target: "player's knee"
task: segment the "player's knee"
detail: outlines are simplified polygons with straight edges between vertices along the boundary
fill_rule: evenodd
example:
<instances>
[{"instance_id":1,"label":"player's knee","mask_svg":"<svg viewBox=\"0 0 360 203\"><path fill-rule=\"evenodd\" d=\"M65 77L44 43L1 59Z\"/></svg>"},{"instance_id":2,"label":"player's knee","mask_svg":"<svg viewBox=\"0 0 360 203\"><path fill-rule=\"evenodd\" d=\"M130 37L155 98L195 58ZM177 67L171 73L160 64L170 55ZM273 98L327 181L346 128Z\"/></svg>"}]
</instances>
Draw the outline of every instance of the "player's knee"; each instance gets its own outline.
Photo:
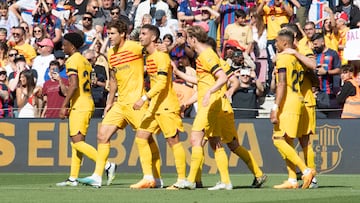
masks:
<instances>
[{"instance_id":1,"label":"player's knee","mask_svg":"<svg viewBox=\"0 0 360 203\"><path fill-rule=\"evenodd\" d=\"M227 145L232 152L233 152L240 146L237 140L235 139L231 141L232 142L227 143Z\"/></svg>"}]
</instances>

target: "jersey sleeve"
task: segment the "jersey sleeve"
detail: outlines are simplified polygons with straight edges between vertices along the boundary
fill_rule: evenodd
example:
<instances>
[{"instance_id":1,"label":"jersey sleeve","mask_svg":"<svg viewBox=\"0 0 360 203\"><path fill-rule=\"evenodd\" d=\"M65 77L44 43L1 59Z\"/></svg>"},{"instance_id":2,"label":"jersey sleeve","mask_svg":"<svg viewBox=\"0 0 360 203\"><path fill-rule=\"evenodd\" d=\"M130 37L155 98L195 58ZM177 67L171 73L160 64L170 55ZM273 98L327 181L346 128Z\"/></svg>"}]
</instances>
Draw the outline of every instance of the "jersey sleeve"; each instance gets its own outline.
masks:
<instances>
[{"instance_id":1,"label":"jersey sleeve","mask_svg":"<svg viewBox=\"0 0 360 203\"><path fill-rule=\"evenodd\" d=\"M166 86L167 82L167 79L171 73L169 73L169 69L171 65L170 58L165 53L157 52L159 53L156 60L157 70L156 80L156 84L153 86L151 88L146 94L148 98L151 98L155 96L161 92Z\"/></svg>"},{"instance_id":2,"label":"jersey sleeve","mask_svg":"<svg viewBox=\"0 0 360 203\"><path fill-rule=\"evenodd\" d=\"M78 68L75 60L69 60L66 62L67 74L68 76L75 75L73 74L77 75L78 73Z\"/></svg>"}]
</instances>

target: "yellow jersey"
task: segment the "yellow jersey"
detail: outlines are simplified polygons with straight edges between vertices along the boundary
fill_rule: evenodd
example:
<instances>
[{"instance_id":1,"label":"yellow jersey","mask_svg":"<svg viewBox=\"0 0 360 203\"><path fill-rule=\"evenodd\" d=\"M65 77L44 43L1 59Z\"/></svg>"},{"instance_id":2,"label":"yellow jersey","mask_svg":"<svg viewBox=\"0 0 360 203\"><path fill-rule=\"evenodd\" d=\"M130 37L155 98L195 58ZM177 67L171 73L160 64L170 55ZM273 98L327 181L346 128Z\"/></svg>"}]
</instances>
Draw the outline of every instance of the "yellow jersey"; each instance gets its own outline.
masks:
<instances>
[{"instance_id":1,"label":"yellow jersey","mask_svg":"<svg viewBox=\"0 0 360 203\"><path fill-rule=\"evenodd\" d=\"M279 106L279 110L282 112L292 113L299 114L301 113L301 108L303 104L303 98L300 87L300 82L302 79L304 71L301 65L294 55L286 54L281 54L281 53L277 55L276 64L276 81L280 81L278 77L279 72L286 71L286 92Z\"/></svg>"},{"instance_id":2,"label":"yellow jersey","mask_svg":"<svg viewBox=\"0 0 360 203\"><path fill-rule=\"evenodd\" d=\"M203 108L202 103L203 98L207 91L215 84L216 80L215 75L214 75L217 71L221 69L220 64L220 60L217 54L209 47L209 48L200 53L196 60L196 72L198 84L198 108ZM210 100L208 107L209 105L210 107L212 103L220 98L221 91L217 91L217 92L212 94Z\"/></svg>"},{"instance_id":3,"label":"yellow jersey","mask_svg":"<svg viewBox=\"0 0 360 203\"><path fill-rule=\"evenodd\" d=\"M136 42L132 41L125 41L122 47L119 47L117 51L112 47L108 52L108 58L110 69L115 71L115 75L117 82L117 91L118 95L117 102L124 104L132 104L136 102L141 96L145 94L144 83L144 67L142 51L143 47Z\"/></svg>"},{"instance_id":4,"label":"yellow jersey","mask_svg":"<svg viewBox=\"0 0 360 203\"><path fill-rule=\"evenodd\" d=\"M268 5L265 5L263 8L265 20L265 24L267 24L267 38L268 40L272 40L276 39L277 36L279 31L281 30L281 25L285 23L289 23L289 17L286 12L282 7L273 6L269 7Z\"/></svg>"},{"instance_id":5,"label":"yellow jersey","mask_svg":"<svg viewBox=\"0 0 360 203\"><path fill-rule=\"evenodd\" d=\"M78 52L75 52L74 54L69 57L66 61L66 70L67 74L70 78L71 75L77 75L79 87L78 87L70 100L70 103L71 109L89 111L93 111L94 109L94 104L93 99L91 94L90 79L90 75L92 71L92 67L88 60Z\"/></svg>"},{"instance_id":6,"label":"yellow jersey","mask_svg":"<svg viewBox=\"0 0 360 203\"><path fill-rule=\"evenodd\" d=\"M221 67L226 74L228 79L234 75L234 72L232 71L230 66L225 60L221 59L220 58L220 63ZM233 110L230 102L229 99L222 96L222 110L229 113L233 113ZM224 95L228 89L226 83L221 89L221 95Z\"/></svg>"},{"instance_id":7,"label":"yellow jersey","mask_svg":"<svg viewBox=\"0 0 360 203\"><path fill-rule=\"evenodd\" d=\"M300 77L301 92L304 98L304 102L306 106L314 106L316 105L316 101L313 93L312 90L313 85L312 82L310 75L314 71L311 69L309 69L304 65L300 63L303 68L304 72L304 74L302 78ZM306 46L298 46L298 49L299 53L308 57L310 56L314 56L314 54L312 50Z\"/></svg>"},{"instance_id":8,"label":"yellow jersey","mask_svg":"<svg viewBox=\"0 0 360 203\"><path fill-rule=\"evenodd\" d=\"M19 55L23 55L25 57L27 65L28 64L30 64L33 59L37 56L36 49L35 51L34 47L27 43L22 44L24 45L17 45L13 48L17 50L18 50Z\"/></svg>"},{"instance_id":9,"label":"yellow jersey","mask_svg":"<svg viewBox=\"0 0 360 203\"><path fill-rule=\"evenodd\" d=\"M160 52L156 50L155 52L151 54L146 57L146 70L149 76L150 80L150 90L145 94L150 100L150 104L149 109L152 113L175 112L180 112L180 107L179 102L175 91L173 87L172 78L172 71L171 60L168 53Z\"/></svg>"}]
</instances>

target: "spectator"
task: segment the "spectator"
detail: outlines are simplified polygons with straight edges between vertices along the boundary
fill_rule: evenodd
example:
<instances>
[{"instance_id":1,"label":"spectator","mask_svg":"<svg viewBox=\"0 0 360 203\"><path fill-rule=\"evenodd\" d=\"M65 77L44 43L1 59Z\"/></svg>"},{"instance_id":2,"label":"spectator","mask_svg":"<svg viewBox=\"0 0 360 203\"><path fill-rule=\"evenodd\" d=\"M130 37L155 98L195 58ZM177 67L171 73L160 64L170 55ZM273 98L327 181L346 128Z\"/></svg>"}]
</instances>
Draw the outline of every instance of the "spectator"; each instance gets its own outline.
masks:
<instances>
[{"instance_id":1,"label":"spectator","mask_svg":"<svg viewBox=\"0 0 360 203\"><path fill-rule=\"evenodd\" d=\"M16 26L17 26L17 22L14 22L13 18L10 17L9 14L8 6L6 2L0 2L0 12L1 16L0 23L0 28L2 28L6 30L6 34L10 34L11 27ZM9 36L5 35L5 39Z\"/></svg>"},{"instance_id":2,"label":"spectator","mask_svg":"<svg viewBox=\"0 0 360 203\"><path fill-rule=\"evenodd\" d=\"M97 33L93 26L93 17L91 13L87 12L82 16L82 30L85 36L85 44L87 47L91 46L91 45L96 37Z\"/></svg>"},{"instance_id":3,"label":"spectator","mask_svg":"<svg viewBox=\"0 0 360 203\"><path fill-rule=\"evenodd\" d=\"M157 10L161 10L165 11L166 15L168 19L171 19L171 12L168 4L161 0L146 0L144 1L138 5L135 16L134 27L136 27L140 26L142 18L145 14L149 14L151 15L154 20L155 18L155 13Z\"/></svg>"},{"instance_id":4,"label":"spectator","mask_svg":"<svg viewBox=\"0 0 360 203\"><path fill-rule=\"evenodd\" d=\"M336 51L338 51L338 39L336 35L337 31L336 23L334 14L330 8L329 7L325 7L324 10L329 14L330 18L325 19L323 24L322 31L324 34L326 47L327 47Z\"/></svg>"},{"instance_id":5,"label":"spectator","mask_svg":"<svg viewBox=\"0 0 360 203\"><path fill-rule=\"evenodd\" d=\"M65 53L61 50L56 50L54 53L55 60L56 59L59 63L59 74L61 78L69 79L66 73L65 60L66 62ZM45 74L45 81L46 81L50 80L49 71L49 70L47 67Z\"/></svg>"},{"instance_id":6,"label":"spectator","mask_svg":"<svg viewBox=\"0 0 360 203\"><path fill-rule=\"evenodd\" d=\"M41 14L38 19L34 19L34 24L42 24L47 32L48 36L53 42L56 50L61 49L62 29L61 25L62 27L61 21L59 18L52 14L52 11L51 13L54 0L44 0L44 3L42 4L44 8L46 7L49 9L44 11L46 12Z\"/></svg>"},{"instance_id":7,"label":"spectator","mask_svg":"<svg viewBox=\"0 0 360 203\"><path fill-rule=\"evenodd\" d=\"M341 78L344 83L342 87L340 92L337 94L336 98L338 103L342 106L343 106L343 110L341 116L341 118L360 118L360 92L359 83L355 80L354 75L354 69L352 66L348 65L343 65L341 68Z\"/></svg>"},{"instance_id":8,"label":"spectator","mask_svg":"<svg viewBox=\"0 0 360 203\"><path fill-rule=\"evenodd\" d=\"M8 33L9 34L11 33L7 31L8 30L2 27L0 27L0 42L7 42Z\"/></svg>"},{"instance_id":9,"label":"spectator","mask_svg":"<svg viewBox=\"0 0 360 203\"><path fill-rule=\"evenodd\" d=\"M169 48L170 52L170 56L173 61L177 64L179 58L183 57L185 54L189 59L193 59L195 55L195 53L187 44L187 35L184 29L179 29L181 30L178 30L175 40L175 42Z\"/></svg>"},{"instance_id":10,"label":"spectator","mask_svg":"<svg viewBox=\"0 0 360 203\"><path fill-rule=\"evenodd\" d=\"M272 60L273 55L270 53L275 53L276 48L275 47L275 39L278 33L281 29L281 24L289 23L290 18L293 14L293 10L291 5L287 2L279 0L274 0L272 5L272 1L267 1L263 0L260 4L256 12L264 15L265 20L267 23L267 57L268 67L266 87L268 88L266 90L267 92L272 79L272 74L274 66Z\"/></svg>"},{"instance_id":11,"label":"spectator","mask_svg":"<svg viewBox=\"0 0 360 203\"><path fill-rule=\"evenodd\" d=\"M236 70L235 69L235 74L239 77L240 83L240 87L234 93L232 97L232 107L236 109L234 109L234 114L235 118L256 118L258 115L259 101L259 97L263 95L264 88L260 80L251 77L251 70L248 68L241 68Z\"/></svg>"},{"instance_id":12,"label":"spectator","mask_svg":"<svg viewBox=\"0 0 360 203\"><path fill-rule=\"evenodd\" d=\"M44 109L42 112L41 117L44 118L59 118L59 114L61 106L66 96L67 92L68 85L68 81L67 79L60 76L59 72L60 68L60 64L58 61L54 60L50 62L50 66L49 68L48 75L50 79L45 82L43 86L43 95Z\"/></svg>"},{"instance_id":13,"label":"spectator","mask_svg":"<svg viewBox=\"0 0 360 203\"><path fill-rule=\"evenodd\" d=\"M131 40L138 41L139 41L139 36L141 27L146 24L151 24L152 22L152 18L150 14L145 14L142 18L142 20L140 26L135 27L132 31L129 36Z\"/></svg>"},{"instance_id":14,"label":"spectator","mask_svg":"<svg viewBox=\"0 0 360 203\"><path fill-rule=\"evenodd\" d=\"M157 10L155 13L155 17L156 23L155 25L159 28L160 32L160 39L164 39L162 38L167 34L171 34L174 38L176 33L176 32L178 29L178 21L173 19L168 19L164 10Z\"/></svg>"},{"instance_id":15,"label":"spectator","mask_svg":"<svg viewBox=\"0 0 360 203\"><path fill-rule=\"evenodd\" d=\"M33 18L32 13L35 9L36 11L36 0L20 0L16 2L9 7L9 11L13 13L16 17L18 21L18 23L14 26L17 26L19 22L25 21L26 23L30 25L33 23Z\"/></svg>"},{"instance_id":16,"label":"spectator","mask_svg":"<svg viewBox=\"0 0 360 203\"><path fill-rule=\"evenodd\" d=\"M6 43L4 42L0 42L0 67L5 67L7 64L7 59L8 47Z\"/></svg>"},{"instance_id":17,"label":"spectator","mask_svg":"<svg viewBox=\"0 0 360 203\"><path fill-rule=\"evenodd\" d=\"M30 44L31 35L30 32L29 24L24 21L20 22L19 26L21 27L25 30L24 39L25 37L25 42L29 44Z\"/></svg>"},{"instance_id":18,"label":"spectator","mask_svg":"<svg viewBox=\"0 0 360 203\"><path fill-rule=\"evenodd\" d=\"M308 49L313 49L312 41L312 37L313 37L316 31L315 24L315 23L310 21L305 23L304 30L305 36L299 41L298 46L305 47L310 48Z\"/></svg>"},{"instance_id":19,"label":"spectator","mask_svg":"<svg viewBox=\"0 0 360 203\"><path fill-rule=\"evenodd\" d=\"M99 5L101 9L100 9L103 14L104 14L105 20L106 22L110 22L112 19L113 18L111 13L113 12L113 13L117 12L118 17L120 14L120 8L118 7L114 4L114 0L103 0L98 2L100 3ZM114 10L117 9L117 11ZM122 13L125 14L125 12Z\"/></svg>"},{"instance_id":20,"label":"spectator","mask_svg":"<svg viewBox=\"0 0 360 203\"><path fill-rule=\"evenodd\" d=\"M15 27L12 34L14 38L15 45L14 48L18 50L19 54L24 56L26 60L26 62L28 66L32 66L33 61L36 56L36 52L34 48L28 43L26 43L24 39L25 35L25 31L24 28L20 27Z\"/></svg>"},{"instance_id":21,"label":"spectator","mask_svg":"<svg viewBox=\"0 0 360 203\"><path fill-rule=\"evenodd\" d=\"M93 19L93 25L95 29L98 33L103 33L103 29L106 21L105 22L105 17L102 11L99 6L98 0L89 0L86 10L86 11L83 15L86 13L90 13L92 15Z\"/></svg>"},{"instance_id":22,"label":"spectator","mask_svg":"<svg viewBox=\"0 0 360 203\"><path fill-rule=\"evenodd\" d=\"M336 51L333 50L326 47L323 34L315 33L312 39L313 48L317 65L316 71L318 76L320 86L316 94L317 102L317 107L320 109L327 109L325 108L335 109L340 108L336 101L336 95L339 90L340 86L340 80L339 78L341 62L338 55ZM321 111L317 113L317 117L334 118L339 118L341 111L335 110L329 111Z\"/></svg>"},{"instance_id":23,"label":"spectator","mask_svg":"<svg viewBox=\"0 0 360 203\"><path fill-rule=\"evenodd\" d=\"M256 12L256 8L255 7L250 9L250 25L252 28L253 37L254 41L252 47L252 51L254 60L256 67L256 74L260 80L260 81L265 82L266 78L267 60L266 46L267 40L267 33L266 26L262 17Z\"/></svg>"},{"instance_id":24,"label":"spectator","mask_svg":"<svg viewBox=\"0 0 360 203\"><path fill-rule=\"evenodd\" d=\"M224 37L225 28L230 24L234 23L235 21L235 11L240 9L245 11L245 12L249 9L243 5L238 4L237 1L238 0L230 0L228 1L217 1L217 3L215 9L217 11L220 13L219 26L220 24L220 36L218 36L218 38L220 37L220 50L223 50L224 40L223 35Z\"/></svg>"},{"instance_id":25,"label":"spectator","mask_svg":"<svg viewBox=\"0 0 360 203\"><path fill-rule=\"evenodd\" d=\"M9 88L6 83L7 81L7 73L5 69L6 68L0 67L0 118L9 118L13 117L12 106L12 96Z\"/></svg>"},{"instance_id":26,"label":"spectator","mask_svg":"<svg viewBox=\"0 0 360 203\"><path fill-rule=\"evenodd\" d=\"M201 17L202 17L201 21L207 23L208 27L209 27L208 32L208 36L216 40L217 38L217 31L218 23L217 21L220 16L220 14L216 11L207 6L200 8L201 12Z\"/></svg>"},{"instance_id":27,"label":"spectator","mask_svg":"<svg viewBox=\"0 0 360 203\"><path fill-rule=\"evenodd\" d=\"M40 111L39 107L41 106L41 87L36 87L34 79L35 79L32 71L30 70L25 70L20 73L19 85L16 89L16 96L17 106L19 109L19 113L18 117L21 118L35 118L40 116Z\"/></svg>"},{"instance_id":28,"label":"spectator","mask_svg":"<svg viewBox=\"0 0 360 203\"><path fill-rule=\"evenodd\" d=\"M296 8L296 17L301 27L304 27L308 17L310 8L312 1L313 0L299 0L299 2L300 6Z\"/></svg>"},{"instance_id":29,"label":"spectator","mask_svg":"<svg viewBox=\"0 0 360 203\"><path fill-rule=\"evenodd\" d=\"M101 118L103 115L104 109L106 105L107 93L108 93L106 89L105 90L107 77L106 71L104 66L96 65L96 52L93 50L89 50L88 48L83 54L85 58L89 61L92 66L93 70L91 73L91 91L95 106L95 110L93 116L95 118Z\"/></svg>"},{"instance_id":30,"label":"spectator","mask_svg":"<svg viewBox=\"0 0 360 203\"><path fill-rule=\"evenodd\" d=\"M40 55L36 56L36 57L33 64L32 69L37 71L38 77L37 82L37 86L43 86L45 79L46 70L47 70L51 61L55 59L54 55L52 54L54 46L54 45L51 39L47 38L46 38L39 42L37 43L38 47L38 51Z\"/></svg>"},{"instance_id":31,"label":"spectator","mask_svg":"<svg viewBox=\"0 0 360 203\"><path fill-rule=\"evenodd\" d=\"M17 70L16 67L16 66L14 62L15 57L18 55L18 51L16 49L12 48L10 48L9 52L8 50L7 65L5 67L7 74L8 78L9 77L11 73Z\"/></svg>"},{"instance_id":32,"label":"spectator","mask_svg":"<svg viewBox=\"0 0 360 203\"><path fill-rule=\"evenodd\" d=\"M340 58L341 62L342 66L343 65L347 64L347 60L344 57L344 50L346 42L346 35L350 28L348 26L347 28L348 16L346 13L347 12L340 12L336 17L336 25L338 32L338 54Z\"/></svg>"},{"instance_id":33,"label":"spectator","mask_svg":"<svg viewBox=\"0 0 360 203\"><path fill-rule=\"evenodd\" d=\"M76 11L77 10L78 10L77 15L80 16L84 14L87 10L87 7L89 0L69 0L68 3L70 5L74 7Z\"/></svg>"},{"instance_id":34,"label":"spectator","mask_svg":"<svg viewBox=\"0 0 360 203\"><path fill-rule=\"evenodd\" d=\"M42 41L43 39L47 37L47 35L46 31L43 26L44 25L39 24L38 25L34 25L33 29L33 33L32 37L30 41L30 43L37 51L38 49L37 43Z\"/></svg>"},{"instance_id":35,"label":"spectator","mask_svg":"<svg viewBox=\"0 0 360 203\"><path fill-rule=\"evenodd\" d=\"M338 13L345 12L349 18L350 23L349 24L350 29L359 28L360 26L360 12L359 8L355 5L353 4L353 0L341 0L340 5L339 5L335 8L335 12L340 12Z\"/></svg>"},{"instance_id":36,"label":"spectator","mask_svg":"<svg viewBox=\"0 0 360 203\"><path fill-rule=\"evenodd\" d=\"M239 44L245 51L248 55L252 46L251 46L253 42L253 36L251 27L246 23L246 15L245 11L241 10L237 10L235 11L236 21L233 23L228 25L225 29L224 38L225 42L230 39L238 41Z\"/></svg>"}]
</instances>

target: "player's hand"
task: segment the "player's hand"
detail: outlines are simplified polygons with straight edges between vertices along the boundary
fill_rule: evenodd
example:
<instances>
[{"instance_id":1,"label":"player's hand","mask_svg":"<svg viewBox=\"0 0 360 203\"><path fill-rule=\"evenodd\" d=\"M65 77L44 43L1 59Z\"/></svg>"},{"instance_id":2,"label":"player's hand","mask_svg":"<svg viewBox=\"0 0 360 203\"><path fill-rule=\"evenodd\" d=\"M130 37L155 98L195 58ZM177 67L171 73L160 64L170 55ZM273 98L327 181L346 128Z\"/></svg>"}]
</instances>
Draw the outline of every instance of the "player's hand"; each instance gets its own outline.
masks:
<instances>
[{"instance_id":1,"label":"player's hand","mask_svg":"<svg viewBox=\"0 0 360 203\"><path fill-rule=\"evenodd\" d=\"M105 104L107 105L105 106L103 115L105 118L105 116L110 109L112 108L113 104L113 103L109 104Z\"/></svg>"},{"instance_id":2,"label":"player's hand","mask_svg":"<svg viewBox=\"0 0 360 203\"><path fill-rule=\"evenodd\" d=\"M207 91L203 98L202 104L204 108L205 107L209 105L209 104L211 93L210 91Z\"/></svg>"},{"instance_id":3,"label":"player's hand","mask_svg":"<svg viewBox=\"0 0 360 203\"><path fill-rule=\"evenodd\" d=\"M67 117L68 113L68 108L64 107L61 107L59 114L59 116L61 119L65 119Z\"/></svg>"},{"instance_id":4,"label":"player's hand","mask_svg":"<svg viewBox=\"0 0 360 203\"><path fill-rule=\"evenodd\" d=\"M140 110L144 103L145 103L141 98L133 105L133 109L136 110Z\"/></svg>"},{"instance_id":5,"label":"player's hand","mask_svg":"<svg viewBox=\"0 0 360 203\"><path fill-rule=\"evenodd\" d=\"M279 121L277 116L278 112L274 110L271 110L270 115L270 120L272 124L278 124Z\"/></svg>"},{"instance_id":6,"label":"player's hand","mask_svg":"<svg viewBox=\"0 0 360 203\"><path fill-rule=\"evenodd\" d=\"M326 75L327 74L327 70L323 67L327 65L323 64L319 66L318 67L316 70L318 75Z\"/></svg>"}]
</instances>

